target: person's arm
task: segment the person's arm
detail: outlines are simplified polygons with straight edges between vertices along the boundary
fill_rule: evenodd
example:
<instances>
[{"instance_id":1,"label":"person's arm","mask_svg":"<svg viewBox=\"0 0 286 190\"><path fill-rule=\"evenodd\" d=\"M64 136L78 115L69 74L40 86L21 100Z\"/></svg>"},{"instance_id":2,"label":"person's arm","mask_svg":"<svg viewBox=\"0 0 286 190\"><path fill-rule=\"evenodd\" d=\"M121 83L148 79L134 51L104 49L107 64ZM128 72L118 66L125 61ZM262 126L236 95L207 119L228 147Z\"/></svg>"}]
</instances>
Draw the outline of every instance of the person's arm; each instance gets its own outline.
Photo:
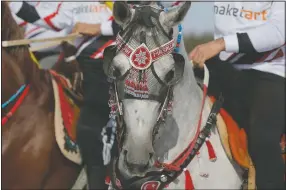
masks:
<instances>
[{"instance_id":1,"label":"person's arm","mask_svg":"<svg viewBox=\"0 0 286 190\"><path fill-rule=\"evenodd\" d=\"M41 2L41 6L39 6L35 7L31 5L24 1L25 2L10 2L9 5L12 12L25 21L44 28L50 29L55 31L59 31L63 29L72 25L73 20L72 16L72 11L71 6L64 6L64 2L50 2L44 3L46 2Z\"/></svg>"},{"instance_id":2,"label":"person's arm","mask_svg":"<svg viewBox=\"0 0 286 190\"><path fill-rule=\"evenodd\" d=\"M92 24L84 23L80 22L76 23L75 27L74 27L72 32L75 33L80 33L85 35L94 36L102 35L105 36L110 36L117 35L120 29L120 26L112 19L109 20L100 24Z\"/></svg>"},{"instance_id":3,"label":"person's arm","mask_svg":"<svg viewBox=\"0 0 286 190\"><path fill-rule=\"evenodd\" d=\"M270 13L266 19L265 23L255 28L250 29L242 33L238 33L233 35L225 36L223 37L225 44L225 51L228 52L245 53L264 52L278 48L285 44L285 2L273 2Z\"/></svg>"}]
</instances>

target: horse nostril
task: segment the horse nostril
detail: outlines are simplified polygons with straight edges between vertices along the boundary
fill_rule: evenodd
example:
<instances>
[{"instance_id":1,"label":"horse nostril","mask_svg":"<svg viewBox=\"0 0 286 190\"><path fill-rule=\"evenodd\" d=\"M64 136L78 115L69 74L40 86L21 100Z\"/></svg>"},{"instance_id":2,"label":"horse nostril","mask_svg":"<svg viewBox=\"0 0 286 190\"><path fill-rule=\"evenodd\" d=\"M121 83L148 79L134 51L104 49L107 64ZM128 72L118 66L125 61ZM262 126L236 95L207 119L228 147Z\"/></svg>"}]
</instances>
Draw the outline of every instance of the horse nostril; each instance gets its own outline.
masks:
<instances>
[{"instance_id":1,"label":"horse nostril","mask_svg":"<svg viewBox=\"0 0 286 190\"><path fill-rule=\"evenodd\" d=\"M151 160L154 154L153 153L149 153L149 159Z\"/></svg>"},{"instance_id":2,"label":"horse nostril","mask_svg":"<svg viewBox=\"0 0 286 190\"><path fill-rule=\"evenodd\" d=\"M126 156L128 151L126 150L125 149L123 153L124 155L125 156Z\"/></svg>"}]
</instances>

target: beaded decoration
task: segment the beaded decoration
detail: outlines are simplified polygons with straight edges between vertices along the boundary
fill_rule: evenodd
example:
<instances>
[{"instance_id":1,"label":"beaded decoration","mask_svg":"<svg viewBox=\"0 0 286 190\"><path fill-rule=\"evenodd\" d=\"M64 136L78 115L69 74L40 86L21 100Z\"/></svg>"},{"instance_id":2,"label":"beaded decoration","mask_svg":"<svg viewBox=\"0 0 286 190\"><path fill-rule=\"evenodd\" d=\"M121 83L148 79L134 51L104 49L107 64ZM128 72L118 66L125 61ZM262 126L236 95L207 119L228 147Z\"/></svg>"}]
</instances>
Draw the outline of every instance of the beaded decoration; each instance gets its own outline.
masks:
<instances>
[{"instance_id":1,"label":"beaded decoration","mask_svg":"<svg viewBox=\"0 0 286 190\"><path fill-rule=\"evenodd\" d=\"M179 49L182 37L182 30L183 28L181 24L178 25L178 29L179 33L178 31L177 41L174 51L176 53L180 52L179 51ZM175 6L179 4L180 2L181 1L177 1L171 6ZM168 12L168 8L164 8L164 12Z\"/></svg>"},{"instance_id":2,"label":"beaded decoration","mask_svg":"<svg viewBox=\"0 0 286 190\"><path fill-rule=\"evenodd\" d=\"M115 99L115 94L113 86L111 85L109 93L110 94L109 105L110 109L111 107L111 111L109 117L111 118L115 116L118 112L117 103ZM176 43L175 47L173 51L176 53L178 53L180 49L180 44L182 40L182 32L183 28L181 24L179 24L178 27L178 34ZM127 89L133 91L132 95L134 92L141 92L141 90L148 88L147 86L142 84L143 83L137 83L133 85L134 87L134 89ZM171 114L172 112L172 107L173 103L172 98L171 98L168 103L167 110L166 110L168 114ZM168 8L163 8L166 13L168 10ZM143 92L142 96L148 96L148 94L144 94ZM127 82L125 83L130 83L129 79L125 81ZM176 6L178 4L177 2L172 6ZM136 70L132 70L132 71L136 73ZM163 114L163 115L167 116L164 114ZM136 78L138 77L133 77ZM138 86L138 90L137 88ZM146 78L145 79L146 81Z\"/></svg>"},{"instance_id":3,"label":"beaded decoration","mask_svg":"<svg viewBox=\"0 0 286 190\"><path fill-rule=\"evenodd\" d=\"M182 37L182 26L180 23L178 26L178 30L179 32L178 33L176 47L175 46L174 52L178 53L179 51L179 49Z\"/></svg>"}]
</instances>

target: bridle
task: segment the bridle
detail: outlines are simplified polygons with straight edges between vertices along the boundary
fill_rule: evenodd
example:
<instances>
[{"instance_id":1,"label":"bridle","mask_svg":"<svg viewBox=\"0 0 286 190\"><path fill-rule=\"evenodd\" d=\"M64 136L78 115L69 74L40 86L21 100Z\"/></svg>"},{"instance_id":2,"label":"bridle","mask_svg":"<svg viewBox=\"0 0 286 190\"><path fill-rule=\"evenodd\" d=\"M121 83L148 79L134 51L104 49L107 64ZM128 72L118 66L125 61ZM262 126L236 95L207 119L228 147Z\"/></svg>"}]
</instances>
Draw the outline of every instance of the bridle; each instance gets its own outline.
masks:
<instances>
[{"instance_id":1,"label":"bridle","mask_svg":"<svg viewBox=\"0 0 286 190\"><path fill-rule=\"evenodd\" d=\"M152 99L160 102L161 106L158 119L153 132L153 140L160 122L164 122L164 118L172 112L173 88L182 78L184 71L184 65L185 61L183 56L177 53L179 45L181 41L181 27L179 24L179 34L176 46L174 46L174 41L158 20L160 12L164 10L155 9L149 6L135 6L135 20L148 27L154 27L154 20L159 26L165 35L170 41L156 49L149 50L145 43L144 38L140 36L140 45L135 47L129 44L128 42L132 34L132 27L136 27L136 23L129 22L130 28L121 31L117 37L117 46L111 46L105 49L104 54L104 72L112 79L113 85L113 91L109 103L111 110L110 118L117 118L117 137L120 150L121 149L125 134L125 130L122 107L122 99ZM201 131L202 113L205 103L209 74L206 66L204 69L204 76L203 99L199 121L195 137L179 156L170 164L158 163L154 165L160 170L149 172L143 177L135 177L128 180L118 181L118 168L116 167L118 158L113 158L111 169L111 181L114 188L119 189L126 186L131 189L145 188L150 184L155 185L155 189L161 189L170 183L180 175L184 170L186 175L186 167L192 160L203 144L210 133L210 129L216 124L216 116L221 106L222 100L215 102L209 116L206 124ZM166 96L159 98L148 93L143 94L146 88L143 82L138 84L125 81L128 77L134 70L138 72L149 70L160 84L162 85L165 92ZM166 55L172 55L175 63L173 75L172 79L166 81L161 79L154 71L154 61ZM112 61L119 52L123 53L129 60L132 67L123 74L122 74L112 65ZM142 91L143 93L139 93L140 97L135 94L128 94L118 91L118 85L122 81L126 82L123 84L132 84L130 89ZM144 62L138 62L132 56L139 50L145 51L148 57ZM186 184L186 188L189 189L189 184Z\"/></svg>"},{"instance_id":2,"label":"bridle","mask_svg":"<svg viewBox=\"0 0 286 190\"><path fill-rule=\"evenodd\" d=\"M132 21L128 24L131 28L126 27L125 30L120 31L116 39L116 45L107 47L104 52L103 60L104 64L103 67L106 75L110 77L113 81L114 98L113 102L117 108L118 109L112 113L117 114L119 126L118 135L118 141L121 147L124 135L123 105L121 100L126 99L153 100L161 103L160 110L154 130L153 135L157 134L158 127L161 122L163 122L167 114L171 112L172 98L173 87L180 81L183 75L185 61L183 56L174 52L175 47L180 44L175 44L174 38L172 40L172 35L165 31L165 30L159 21L159 16L163 9L158 9L148 6L136 6L135 8L134 19L142 25L152 28L157 26L153 22L155 21L165 36L170 41L156 48L149 50L146 44L146 40L141 34L140 45L138 47L128 43L131 37L132 33L130 33L136 25ZM173 72L169 75L172 75L170 80L162 80L157 74L154 68L155 61L160 59L164 56L172 56L175 62ZM123 53L129 60L132 67L123 74L121 76L119 71L112 65L112 61L119 52ZM148 82L147 75L154 77L153 80L159 83L162 87L159 93L153 95L148 89ZM136 57L140 52L144 52L146 56L145 62L136 61ZM118 91L120 85L124 85L124 91ZM127 40L122 39L126 36ZM177 26L181 29L181 25ZM140 78L139 81L136 77Z\"/></svg>"}]
</instances>

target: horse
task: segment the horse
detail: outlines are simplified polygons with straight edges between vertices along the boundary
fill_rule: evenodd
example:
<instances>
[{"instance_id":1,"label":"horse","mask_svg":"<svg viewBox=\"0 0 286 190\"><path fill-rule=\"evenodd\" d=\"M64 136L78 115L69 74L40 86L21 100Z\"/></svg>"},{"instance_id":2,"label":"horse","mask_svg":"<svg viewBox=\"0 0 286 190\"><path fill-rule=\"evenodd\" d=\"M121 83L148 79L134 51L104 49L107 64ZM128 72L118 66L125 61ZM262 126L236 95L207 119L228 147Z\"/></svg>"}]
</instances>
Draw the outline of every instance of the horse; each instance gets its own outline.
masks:
<instances>
[{"instance_id":1,"label":"horse","mask_svg":"<svg viewBox=\"0 0 286 190\"><path fill-rule=\"evenodd\" d=\"M229 157L220 137L220 132L216 120L221 103L219 98L214 104L206 94L207 80L205 80L203 91L198 85L193 72L193 65L189 60L183 43L182 28L181 22L191 6L191 2L181 2L173 7L163 10L160 6L153 2L148 5L130 7L126 2L115 2L113 10L114 19L123 28L117 37L117 45L108 47L104 51L104 71L113 81L113 93L111 97L110 104L113 109L113 114L111 118L116 124L119 155L114 158L111 164L110 180L112 188L143 189L231 189L239 189L243 183L244 168ZM206 66L204 70L206 79L208 75Z\"/></svg>"},{"instance_id":2,"label":"horse","mask_svg":"<svg viewBox=\"0 0 286 190\"><path fill-rule=\"evenodd\" d=\"M71 188L80 171L82 166L71 161L63 155L56 140L55 133L55 116L54 114L56 105L53 87L53 76L49 70L42 70L36 65L31 57L27 46L17 46L19 47L1 48L2 56L2 62L1 66L2 72L2 131L2 189L67 189ZM10 10L6 2L1 2L2 10L2 22L1 33L3 41L23 39L24 37L22 32L12 17Z\"/></svg>"},{"instance_id":3,"label":"horse","mask_svg":"<svg viewBox=\"0 0 286 190\"><path fill-rule=\"evenodd\" d=\"M70 96L75 101L80 105L82 103L83 99L83 91L82 87L83 75L81 70L80 65L76 58L77 48L73 45L66 41L63 41L60 46L62 50L57 61L53 66L51 69L56 71L58 73L63 75L68 79L71 81L72 89L66 89L66 91Z\"/></svg>"}]
</instances>

